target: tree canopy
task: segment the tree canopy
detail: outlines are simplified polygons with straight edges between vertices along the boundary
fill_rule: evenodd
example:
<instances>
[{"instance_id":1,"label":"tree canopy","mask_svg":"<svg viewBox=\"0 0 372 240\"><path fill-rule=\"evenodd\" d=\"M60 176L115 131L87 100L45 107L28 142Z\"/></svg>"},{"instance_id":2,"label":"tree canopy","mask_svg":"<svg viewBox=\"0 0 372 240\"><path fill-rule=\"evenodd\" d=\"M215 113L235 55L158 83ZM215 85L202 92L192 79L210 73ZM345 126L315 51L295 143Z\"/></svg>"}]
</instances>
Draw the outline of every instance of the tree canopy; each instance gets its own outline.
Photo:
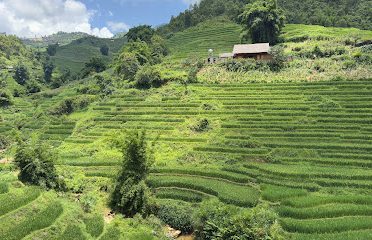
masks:
<instances>
[{"instance_id":1,"label":"tree canopy","mask_svg":"<svg viewBox=\"0 0 372 240\"><path fill-rule=\"evenodd\" d=\"M155 33L155 31L151 26L147 25L141 25L130 29L126 35L128 39L128 41L143 41L147 43L150 43L152 38Z\"/></svg>"},{"instance_id":2,"label":"tree canopy","mask_svg":"<svg viewBox=\"0 0 372 240\"><path fill-rule=\"evenodd\" d=\"M251 39L253 43L261 43L268 42L271 44L277 43L281 30L283 27L285 18L282 10L278 6L276 0L259 0L251 4L247 4L244 11L240 16L241 23L244 25L245 31L245 39Z\"/></svg>"}]
</instances>

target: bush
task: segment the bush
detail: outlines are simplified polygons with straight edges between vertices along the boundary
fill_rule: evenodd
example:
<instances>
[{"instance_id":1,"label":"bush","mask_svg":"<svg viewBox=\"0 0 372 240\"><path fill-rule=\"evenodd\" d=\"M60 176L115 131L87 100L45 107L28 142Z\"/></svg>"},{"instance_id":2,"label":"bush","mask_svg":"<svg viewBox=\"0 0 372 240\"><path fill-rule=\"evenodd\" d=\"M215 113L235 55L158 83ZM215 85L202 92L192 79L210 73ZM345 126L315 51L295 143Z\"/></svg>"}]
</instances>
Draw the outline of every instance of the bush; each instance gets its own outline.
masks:
<instances>
[{"instance_id":1,"label":"bush","mask_svg":"<svg viewBox=\"0 0 372 240\"><path fill-rule=\"evenodd\" d=\"M13 98L12 96L8 91L4 90L0 90L0 107L5 107L9 106L13 104Z\"/></svg>"},{"instance_id":2,"label":"bush","mask_svg":"<svg viewBox=\"0 0 372 240\"><path fill-rule=\"evenodd\" d=\"M285 67L285 64L287 60L287 58L284 53L284 47L279 45L277 46L275 46L270 49L270 54L271 54L273 59L269 62L270 69L273 71L279 71Z\"/></svg>"},{"instance_id":3,"label":"bush","mask_svg":"<svg viewBox=\"0 0 372 240\"><path fill-rule=\"evenodd\" d=\"M192 67L189 71L187 81L188 79L188 83L197 83L198 81L197 75L199 71L199 68L195 67Z\"/></svg>"},{"instance_id":4,"label":"bush","mask_svg":"<svg viewBox=\"0 0 372 240\"><path fill-rule=\"evenodd\" d=\"M94 98L86 96L78 96L80 97L69 98L64 100L57 105L53 107L53 108L49 110L49 113L53 115L64 115L64 114L68 115L76 111L84 109L89 106L89 105L93 100L94 102Z\"/></svg>"},{"instance_id":5,"label":"bush","mask_svg":"<svg viewBox=\"0 0 372 240\"><path fill-rule=\"evenodd\" d=\"M155 67L151 66L143 66L137 73L135 77L135 85L137 88L144 89L148 89L152 87L156 88L161 86L165 83L162 79L160 75L160 73Z\"/></svg>"},{"instance_id":6,"label":"bush","mask_svg":"<svg viewBox=\"0 0 372 240\"><path fill-rule=\"evenodd\" d=\"M30 78L28 70L25 65L19 64L15 69L15 73L13 77L16 82L21 85L25 85L26 83Z\"/></svg>"},{"instance_id":7,"label":"bush","mask_svg":"<svg viewBox=\"0 0 372 240\"><path fill-rule=\"evenodd\" d=\"M104 220L101 215L97 214L96 214L92 216L88 216L88 217L84 219L84 223L85 223L87 231L91 236L96 238L101 235L104 229Z\"/></svg>"},{"instance_id":8,"label":"bush","mask_svg":"<svg viewBox=\"0 0 372 240\"><path fill-rule=\"evenodd\" d=\"M194 126L191 126L191 129L196 132L203 132L208 130L210 124L208 119L203 119L199 120Z\"/></svg>"},{"instance_id":9,"label":"bush","mask_svg":"<svg viewBox=\"0 0 372 240\"><path fill-rule=\"evenodd\" d=\"M18 176L19 180L25 183L36 185L40 186L46 189L65 190L65 185L64 181L59 178L56 172L54 165L54 161L56 161L57 157L54 151L48 146L44 144L25 143L21 143L17 148L14 161L16 165L20 168L20 172Z\"/></svg>"},{"instance_id":10,"label":"bush","mask_svg":"<svg viewBox=\"0 0 372 240\"><path fill-rule=\"evenodd\" d=\"M167 224L173 228L181 231L182 233L187 234L193 232L193 228L192 211L190 211L190 206L188 205L182 204L179 202L175 203L171 202L166 202L166 204L162 204L159 208L158 212L157 213L157 217Z\"/></svg>"},{"instance_id":11,"label":"bush","mask_svg":"<svg viewBox=\"0 0 372 240\"><path fill-rule=\"evenodd\" d=\"M122 75L124 79L132 81L135 79L135 76L140 67L140 63L137 59L137 58L134 53L123 52L119 57L117 61L116 62L115 71L118 75Z\"/></svg>"},{"instance_id":12,"label":"bush","mask_svg":"<svg viewBox=\"0 0 372 240\"><path fill-rule=\"evenodd\" d=\"M41 91L41 85L36 81L34 80L30 80L32 81L27 82L26 87L26 92L30 94L32 94L37 93Z\"/></svg>"},{"instance_id":13,"label":"bush","mask_svg":"<svg viewBox=\"0 0 372 240\"><path fill-rule=\"evenodd\" d=\"M273 240L280 240L284 239L282 230L278 223L278 216L266 205L258 206L250 210L246 209L242 210L232 206L225 205L214 199L202 203L199 210L195 216L195 232L198 239L219 239L226 240L230 239L243 240L249 239L260 240L272 239Z\"/></svg>"}]
</instances>

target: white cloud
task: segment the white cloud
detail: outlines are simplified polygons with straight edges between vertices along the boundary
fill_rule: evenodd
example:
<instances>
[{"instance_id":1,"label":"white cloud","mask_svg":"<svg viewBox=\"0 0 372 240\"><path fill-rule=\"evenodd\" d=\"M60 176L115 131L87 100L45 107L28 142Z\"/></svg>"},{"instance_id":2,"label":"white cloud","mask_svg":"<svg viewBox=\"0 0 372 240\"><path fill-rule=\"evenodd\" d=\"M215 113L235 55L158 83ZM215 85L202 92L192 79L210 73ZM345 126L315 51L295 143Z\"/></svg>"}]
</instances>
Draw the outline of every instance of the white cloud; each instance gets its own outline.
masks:
<instances>
[{"instance_id":1,"label":"white cloud","mask_svg":"<svg viewBox=\"0 0 372 240\"><path fill-rule=\"evenodd\" d=\"M127 31L130 29L130 28L131 27L126 24L122 22L116 22L111 21L107 22L107 24L110 30L114 32Z\"/></svg>"},{"instance_id":2,"label":"white cloud","mask_svg":"<svg viewBox=\"0 0 372 240\"><path fill-rule=\"evenodd\" d=\"M109 38L113 36L112 32L107 27L99 28L95 28L89 23L95 12L88 10L82 2L75 0L0 0L0 32L5 32L24 37L29 37L47 35L60 31L69 32L83 32L97 36Z\"/></svg>"}]
</instances>

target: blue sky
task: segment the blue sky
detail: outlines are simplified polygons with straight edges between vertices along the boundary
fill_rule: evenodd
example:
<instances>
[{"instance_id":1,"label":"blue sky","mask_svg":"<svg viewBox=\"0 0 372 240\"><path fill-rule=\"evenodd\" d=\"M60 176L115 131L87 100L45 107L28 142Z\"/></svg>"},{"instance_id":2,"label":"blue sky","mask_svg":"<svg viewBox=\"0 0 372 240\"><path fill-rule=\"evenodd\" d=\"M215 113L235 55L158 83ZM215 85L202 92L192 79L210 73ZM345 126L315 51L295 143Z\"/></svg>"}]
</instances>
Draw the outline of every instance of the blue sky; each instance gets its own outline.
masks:
<instances>
[{"instance_id":1,"label":"blue sky","mask_svg":"<svg viewBox=\"0 0 372 240\"><path fill-rule=\"evenodd\" d=\"M0 0L0 32L4 32L22 37L37 37L49 35L59 31L70 32L84 32L95 36L111 38L117 32L127 31L131 27L143 24L157 26L168 22L172 15L176 15L190 7L190 5L201 0L95 0Z\"/></svg>"},{"instance_id":2,"label":"blue sky","mask_svg":"<svg viewBox=\"0 0 372 240\"><path fill-rule=\"evenodd\" d=\"M147 24L155 26L169 22L171 16L176 15L188 8L190 5L190 1L176 0L113 0L109 1L91 0L83 0L87 7L96 11L92 21L93 26L101 28L107 25L107 22L119 22L124 23L130 26L135 26L141 24Z\"/></svg>"}]
</instances>

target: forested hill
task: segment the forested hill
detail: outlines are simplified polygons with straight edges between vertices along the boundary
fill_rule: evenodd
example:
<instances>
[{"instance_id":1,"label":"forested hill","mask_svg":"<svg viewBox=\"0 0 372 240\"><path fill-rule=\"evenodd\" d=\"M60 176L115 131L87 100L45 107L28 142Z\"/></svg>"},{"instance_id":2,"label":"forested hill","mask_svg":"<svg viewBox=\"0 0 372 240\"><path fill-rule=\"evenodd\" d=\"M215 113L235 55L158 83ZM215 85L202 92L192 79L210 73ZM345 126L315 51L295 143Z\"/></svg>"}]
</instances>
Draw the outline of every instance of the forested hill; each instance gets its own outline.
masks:
<instances>
[{"instance_id":1,"label":"forested hill","mask_svg":"<svg viewBox=\"0 0 372 240\"><path fill-rule=\"evenodd\" d=\"M346 27L351 27L372 30L372 16L370 8L372 4L372 0L304 0L300 1L296 0L277 0L280 7L284 10L288 23L294 23L311 24L327 26ZM162 26L158 29L161 34L168 35L186 29L206 20L211 19L217 16L225 16L237 22L239 14L244 10L244 5L255 0L201 0L200 4L196 4L189 9L175 17L172 17L169 24Z\"/></svg>"}]
</instances>

